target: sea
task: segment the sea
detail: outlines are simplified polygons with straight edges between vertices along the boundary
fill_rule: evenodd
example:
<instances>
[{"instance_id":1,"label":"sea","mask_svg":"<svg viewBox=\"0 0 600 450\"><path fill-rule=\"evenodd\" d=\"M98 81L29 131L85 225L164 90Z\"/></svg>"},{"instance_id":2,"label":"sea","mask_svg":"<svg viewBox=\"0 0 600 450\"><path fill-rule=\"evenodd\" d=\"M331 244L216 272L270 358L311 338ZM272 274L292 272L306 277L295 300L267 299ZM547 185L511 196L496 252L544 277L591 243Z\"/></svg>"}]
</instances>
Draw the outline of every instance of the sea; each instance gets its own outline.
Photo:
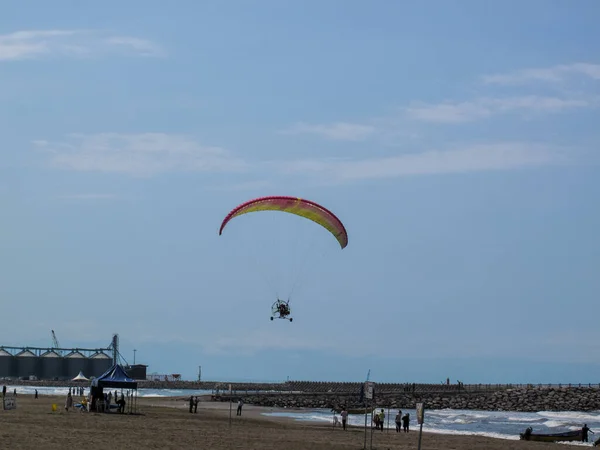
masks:
<instances>
[{"instance_id":1,"label":"sea","mask_svg":"<svg viewBox=\"0 0 600 450\"><path fill-rule=\"evenodd\" d=\"M590 441L600 438L600 411L579 412L575 411L542 411L533 413L525 412L456 410L448 409L429 410L425 409L423 432L453 435L475 435L512 440L518 440L521 433L531 426L534 433L553 433L580 429L586 423L596 434L590 434ZM275 412L264 412L265 416L287 417L298 421L333 424L333 413L326 409L291 409ZM172 389L151 389L139 388L138 397L159 398L211 395L212 390ZM16 389L18 394L34 394L36 388L39 395L66 395L70 387L18 386L6 385L9 393ZM394 420L398 409L385 409L385 429L389 428L391 432L396 432ZM364 427L366 416L362 415L349 415L348 425ZM410 426L411 432L418 431L415 409L405 409L402 414L409 413L411 417ZM592 443L566 442L560 444L578 446L592 446Z\"/></svg>"},{"instance_id":2,"label":"sea","mask_svg":"<svg viewBox=\"0 0 600 450\"><path fill-rule=\"evenodd\" d=\"M437 410L425 410L423 432L453 435L474 435L511 440L519 440L519 433L524 432L527 427L532 427L534 433L550 433L576 430L587 424L596 434L590 434L591 442L600 436L600 411L582 412L562 411L544 411L533 413L505 411L484 411L441 409ZM309 421L333 424L333 413L327 410L320 410L316 409L308 411L271 412L264 415L294 418L299 421ZM398 411L397 409L384 410L386 415L384 427L395 433L395 424L394 419ZM365 426L365 415L348 415L348 423L353 426ZM416 419L416 411L412 409L402 410L402 414L409 413L411 418L410 423L410 432L418 431L418 426ZM563 444L582 446L592 446L592 442L587 443L575 442L564 442ZM370 426L370 414L368 417Z\"/></svg>"}]
</instances>

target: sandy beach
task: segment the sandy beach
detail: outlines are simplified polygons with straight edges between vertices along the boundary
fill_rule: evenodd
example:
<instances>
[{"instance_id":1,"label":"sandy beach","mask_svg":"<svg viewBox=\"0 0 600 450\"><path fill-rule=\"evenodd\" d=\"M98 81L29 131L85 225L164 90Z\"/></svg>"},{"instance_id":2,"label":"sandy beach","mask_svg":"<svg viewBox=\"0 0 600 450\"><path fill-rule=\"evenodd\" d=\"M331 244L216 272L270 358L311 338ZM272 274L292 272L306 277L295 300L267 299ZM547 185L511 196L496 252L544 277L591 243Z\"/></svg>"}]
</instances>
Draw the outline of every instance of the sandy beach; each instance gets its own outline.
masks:
<instances>
[{"instance_id":1,"label":"sandy beach","mask_svg":"<svg viewBox=\"0 0 600 450\"><path fill-rule=\"evenodd\" d=\"M189 414L186 402L182 399L148 398L140 399L139 404L140 415L98 414L64 410L64 397L41 396L37 399L22 394L17 400L17 410L0 411L1 448L10 449L59 449L106 445L120 449L175 449L188 448L221 449L326 450L363 449L364 431L358 427L345 432L327 425L265 416L261 413L278 410L271 408L263 408L245 404L242 417L236 417L234 407L231 426L229 426L229 403L200 402L197 414ZM475 449L522 449L565 448L552 444L494 439L474 436L451 436L436 434L423 434L422 450ZM416 449L418 434L416 430L407 434L391 432L374 432L373 449ZM52 403L58 405L58 411L52 412Z\"/></svg>"}]
</instances>

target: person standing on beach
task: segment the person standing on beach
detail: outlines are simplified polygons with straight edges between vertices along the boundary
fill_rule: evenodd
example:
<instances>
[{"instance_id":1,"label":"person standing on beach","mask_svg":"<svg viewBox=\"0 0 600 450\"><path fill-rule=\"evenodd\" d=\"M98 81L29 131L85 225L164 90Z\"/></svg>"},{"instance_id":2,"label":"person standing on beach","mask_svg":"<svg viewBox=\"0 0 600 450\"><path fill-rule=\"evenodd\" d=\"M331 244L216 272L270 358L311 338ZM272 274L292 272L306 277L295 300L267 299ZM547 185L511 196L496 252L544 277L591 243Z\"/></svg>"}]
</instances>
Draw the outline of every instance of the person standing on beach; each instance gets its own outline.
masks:
<instances>
[{"instance_id":1,"label":"person standing on beach","mask_svg":"<svg viewBox=\"0 0 600 450\"><path fill-rule=\"evenodd\" d=\"M381 430L382 431L384 430L385 418L385 413L383 408L382 408L379 414L379 419Z\"/></svg>"},{"instance_id":2,"label":"person standing on beach","mask_svg":"<svg viewBox=\"0 0 600 450\"><path fill-rule=\"evenodd\" d=\"M396 432L400 432L401 431L402 423L402 412L400 409L395 417Z\"/></svg>"},{"instance_id":3,"label":"person standing on beach","mask_svg":"<svg viewBox=\"0 0 600 450\"><path fill-rule=\"evenodd\" d=\"M588 442L588 432L595 434L587 425L585 423L582 429L582 442Z\"/></svg>"},{"instance_id":4,"label":"person standing on beach","mask_svg":"<svg viewBox=\"0 0 600 450\"><path fill-rule=\"evenodd\" d=\"M194 404L193 405L194 399L193 401L193 396L190 396L189 401L189 413L192 413L193 412L193 408Z\"/></svg>"},{"instance_id":5,"label":"person standing on beach","mask_svg":"<svg viewBox=\"0 0 600 450\"><path fill-rule=\"evenodd\" d=\"M71 392L70 388L68 393L65 404L65 410L68 411L69 411L70 407L71 409L73 405L73 400Z\"/></svg>"},{"instance_id":6,"label":"person standing on beach","mask_svg":"<svg viewBox=\"0 0 600 450\"><path fill-rule=\"evenodd\" d=\"M195 396L194 401L194 413L197 413L198 403L199 401L197 396Z\"/></svg>"},{"instance_id":7,"label":"person standing on beach","mask_svg":"<svg viewBox=\"0 0 600 450\"><path fill-rule=\"evenodd\" d=\"M340 414L342 419L342 424L343 430L346 430L346 428L348 412L346 409L347 408L343 408Z\"/></svg>"},{"instance_id":8,"label":"person standing on beach","mask_svg":"<svg viewBox=\"0 0 600 450\"><path fill-rule=\"evenodd\" d=\"M237 416L241 416L242 414L243 401L241 397L238 402L237 410L236 414Z\"/></svg>"},{"instance_id":9,"label":"person standing on beach","mask_svg":"<svg viewBox=\"0 0 600 450\"><path fill-rule=\"evenodd\" d=\"M38 391L39 390L35 389L35 394L34 398L37 399L38 399Z\"/></svg>"},{"instance_id":10,"label":"person standing on beach","mask_svg":"<svg viewBox=\"0 0 600 450\"><path fill-rule=\"evenodd\" d=\"M410 418L409 413L406 413L402 418L404 432L408 433L409 432L409 428Z\"/></svg>"}]
</instances>

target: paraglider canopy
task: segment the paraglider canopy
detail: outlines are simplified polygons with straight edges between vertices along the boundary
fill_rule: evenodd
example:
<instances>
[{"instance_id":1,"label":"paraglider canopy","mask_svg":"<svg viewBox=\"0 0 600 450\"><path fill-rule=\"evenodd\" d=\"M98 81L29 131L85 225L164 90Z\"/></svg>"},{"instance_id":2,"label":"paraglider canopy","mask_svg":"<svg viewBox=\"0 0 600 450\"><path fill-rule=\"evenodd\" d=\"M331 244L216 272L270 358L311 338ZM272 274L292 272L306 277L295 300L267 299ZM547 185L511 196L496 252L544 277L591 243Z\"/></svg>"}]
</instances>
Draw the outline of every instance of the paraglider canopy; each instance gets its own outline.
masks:
<instances>
[{"instance_id":1,"label":"paraglider canopy","mask_svg":"<svg viewBox=\"0 0 600 450\"><path fill-rule=\"evenodd\" d=\"M320 225L329 231L338 241L342 249L346 247L348 243L348 236L345 228L342 222L330 211L324 207L312 201L296 197L286 196L269 196L254 199L244 203L233 209L225 218L222 223L218 234L221 235L227 223L235 217L251 212L262 211L280 211L289 213L304 217Z\"/></svg>"}]
</instances>

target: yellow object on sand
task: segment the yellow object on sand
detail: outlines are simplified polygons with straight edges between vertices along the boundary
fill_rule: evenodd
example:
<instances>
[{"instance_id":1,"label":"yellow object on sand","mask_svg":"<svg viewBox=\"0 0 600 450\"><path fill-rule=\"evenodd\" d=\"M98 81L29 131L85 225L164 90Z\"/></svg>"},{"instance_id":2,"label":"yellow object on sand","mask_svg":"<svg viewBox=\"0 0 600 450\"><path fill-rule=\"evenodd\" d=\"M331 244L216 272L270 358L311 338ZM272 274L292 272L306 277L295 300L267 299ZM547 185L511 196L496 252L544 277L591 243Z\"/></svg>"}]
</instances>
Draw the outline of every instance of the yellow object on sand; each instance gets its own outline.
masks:
<instances>
[{"instance_id":1,"label":"yellow object on sand","mask_svg":"<svg viewBox=\"0 0 600 450\"><path fill-rule=\"evenodd\" d=\"M57 409L57 405L56 404L52 404L52 410L54 413Z\"/></svg>"}]
</instances>

